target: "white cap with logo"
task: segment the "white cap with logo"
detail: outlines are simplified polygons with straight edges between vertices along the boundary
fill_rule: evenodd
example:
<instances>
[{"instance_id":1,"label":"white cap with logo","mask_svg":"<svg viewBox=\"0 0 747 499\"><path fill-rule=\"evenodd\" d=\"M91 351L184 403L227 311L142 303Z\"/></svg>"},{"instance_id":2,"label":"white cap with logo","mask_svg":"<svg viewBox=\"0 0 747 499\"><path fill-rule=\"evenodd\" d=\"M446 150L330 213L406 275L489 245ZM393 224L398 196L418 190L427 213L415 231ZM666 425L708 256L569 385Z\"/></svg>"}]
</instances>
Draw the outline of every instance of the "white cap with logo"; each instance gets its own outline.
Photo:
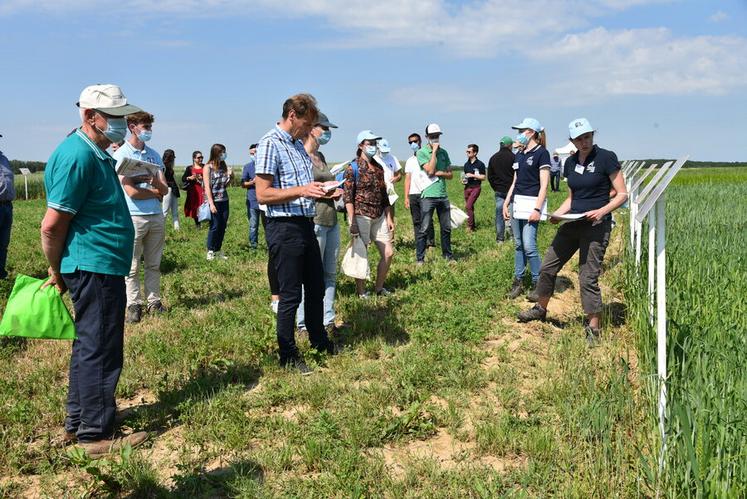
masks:
<instances>
[{"instance_id":1,"label":"white cap with logo","mask_svg":"<svg viewBox=\"0 0 747 499\"><path fill-rule=\"evenodd\" d=\"M431 135L441 134L443 133L439 125L435 123L431 123L426 126L425 132L426 136Z\"/></svg>"},{"instance_id":2,"label":"white cap with logo","mask_svg":"<svg viewBox=\"0 0 747 499\"><path fill-rule=\"evenodd\" d=\"M138 107L127 103L127 99L119 86L111 84L100 84L89 86L83 89L80 95L80 99L76 105L82 109L92 109L97 110L112 116L124 116L142 111Z\"/></svg>"}]
</instances>

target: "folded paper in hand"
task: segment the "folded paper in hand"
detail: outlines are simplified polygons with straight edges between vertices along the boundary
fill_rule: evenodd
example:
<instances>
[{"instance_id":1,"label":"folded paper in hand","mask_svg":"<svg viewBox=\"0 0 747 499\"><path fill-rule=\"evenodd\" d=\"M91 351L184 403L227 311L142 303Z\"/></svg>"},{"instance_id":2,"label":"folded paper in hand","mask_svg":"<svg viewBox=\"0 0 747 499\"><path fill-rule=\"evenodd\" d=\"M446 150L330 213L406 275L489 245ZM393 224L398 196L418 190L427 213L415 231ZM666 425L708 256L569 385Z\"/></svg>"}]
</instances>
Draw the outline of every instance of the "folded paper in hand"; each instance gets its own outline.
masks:
<instances>
[{"instance_id":1,"label":"folded paper in hand","mask_svg":"<svg viewBox=\"0 0 747 499\"><path fill-rule=\"evenodd\" d=\"M123 158L118 161L116 168L117 174L121 176L130 177L151 176L155 178L160 170L160 166L156 164L129 158Z\"/></svg>"},{"instance_id":2,"label":"folded paper in hand","mask_svg":"<svg viewBox=\"0 0 747 499\"><path fill-rule=\"evenodd\" d=\"M537 197L533 196L514 195L513 204L513 218L519 220L527 220L536 207ZM547 199L543 202L540 218L542 220L547 220L548 216L547 209Z\"/></svg>"}]
</instances>

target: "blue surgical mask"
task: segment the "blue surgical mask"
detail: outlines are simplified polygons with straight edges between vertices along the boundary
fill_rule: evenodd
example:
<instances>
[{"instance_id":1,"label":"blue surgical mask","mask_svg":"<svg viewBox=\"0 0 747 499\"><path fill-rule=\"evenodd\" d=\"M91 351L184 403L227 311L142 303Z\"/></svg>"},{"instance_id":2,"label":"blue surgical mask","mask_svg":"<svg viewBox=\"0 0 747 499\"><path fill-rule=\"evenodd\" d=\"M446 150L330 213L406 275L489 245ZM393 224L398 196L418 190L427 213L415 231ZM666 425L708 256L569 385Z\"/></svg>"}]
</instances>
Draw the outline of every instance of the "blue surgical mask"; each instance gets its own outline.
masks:
<instances>
[{"instance_id":1,"label":"blue surgical mask","mask_svg":"<svg viewBox=\"0 0 747 499\"><path fill-rule=\"evenodd\" d=\"M148 142L152 137L152 131L148 130L143 130L138 134L138 138L143 142Z\"/></svg>"},{"instance_id":2,"label":"blue surgical mask","mask_svg":"<svg viewBox=\"0 0 747 499\"><path fill-rule=\"evenodd\" d=\"M420 147L417 142L413 142L409 144L412 151L417 151L421 148Z\"/></svg>"},{"instance_id":3,"label":"blue surgical mask","mask_svg":"<svg viewBox=\"0 0 747 499\"><path fill-rule=\"evenodd\" d=\"M377 151L377 147L374 145L368 145L364 147L364 149L365 155L369 158L373 158L375 155Z\"/></svg>"},{"instance_id":4,"label":"blue surgical mask","mask_svg":"<svg viewBox=\"0 0 747 499\"><path fill-rule=\"evenodd\" d=\"M319 145L323 145L327 144L330 140L332 135L330 130L326 130L318 137L316 137L316 141L317 141Z\"/></svg>"},{"instance_id":5,"label":"blue surgical mask","mask_svg":"<svg viewBox=\"0 0 747 499\"><path fill-rule=\"evenodd\" d=\"M220 158L220 160L225 162L227 159L227 153L221 153Z\"/></svg>"},{"instance_id":6,"label":"blue surgical mask","mask_svg":"<svg viewBox=\"0 0 747 499\"><path fill-rule=\"evenodd\" d=\"M125 118L107 118L107 126L106 130L97 129L109 140L114 143L124 140L127 130L127 123Z\"/></svg>"},{"instance_id":7,"label":"blue surgical mask","mask_svg":"<svg viewBox=\"0 0 747 499\"><path fill-rule=\"evenodd\" d=\"M520 133L515 137L515 141L524 146L528 145L529 139L525 134L521 133Z\"/></svg>"}]
</instances>

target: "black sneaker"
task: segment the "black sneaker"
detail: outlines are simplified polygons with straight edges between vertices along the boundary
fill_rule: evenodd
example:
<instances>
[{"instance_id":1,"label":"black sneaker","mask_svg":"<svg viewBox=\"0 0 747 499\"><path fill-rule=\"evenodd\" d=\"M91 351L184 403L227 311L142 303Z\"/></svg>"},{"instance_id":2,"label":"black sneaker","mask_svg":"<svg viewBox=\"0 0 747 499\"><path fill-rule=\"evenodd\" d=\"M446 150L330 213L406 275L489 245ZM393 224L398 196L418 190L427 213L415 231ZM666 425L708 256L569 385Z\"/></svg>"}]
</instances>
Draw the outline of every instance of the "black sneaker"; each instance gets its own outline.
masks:
<instances>
[{"instance_id":1,"label":"black sneaker","mask_svg":"<svg viewBox=\"0 0 747 499\"><path fill-rule=\"evenodd\" d=\"M538 304L535 304L532 308L518 313L517 318L520 322L524 323L537 320L544 321L546 317L547 310L543 308Z\"/></svg>"},{"instance_id":2,"label":"black sneaker","mask_svg":"<svg viewBox=\"0 0 747 499\"><path fill-rule=\"evenodd\" d=\"M601 338L601 330L597 328L594 328L590 326L586 326L585 329L586 340L589 347L592 348L596 347L599 343Z\"/></svg>"},{"instance_id":3,"label":"black sneaker","mask_svg":"<svg viewBox=\"0 0 747 499\"><path fill-rule=\"evenodd\" d=\"M282 363L283 367L288 370L296 370L303 376L310 375L313 371L305 362L302 358L294 358Z\"/></svg>"},{"instance_id":4,"label":"black sneaker","mask_svg":"<svg viewBox=\"0 0 747 499\"><path fill-rule=\"evenodd\" d=\"M538 302L539 298L539 297L536 290L536 283L535 283L532 288L530 292L528 293L527 298L528 301L534 303Z\"/></svg>"},{"instance_id":5,"label":"black sneaker","mask_svg":"<svg viewBox=\"0 0 747 499\"><path fill-rule=\"evenodd\" d=\"M127 307L126 318L126 323L137 323L141 321L142 311L142 306L138 304L132 304Z\"/></svg>"},{"instance_id":6,"label":"black sneaker","mask_svg":"<svg viewBox=\"0 0 747 499\"><path fill-rule=\"evenodd\" d=\"M159 315L165 313L167 310L165 306L164 307L160 300L152 303L148 304L147 309L147 313L153 315Z\"/></svg>"},{"instance_id":7,"label":"black sneaker","mask_svg":"<svg viewBox=\"0 0 747 499\"><path fill-rule=\"evenodd\" d=\"M509 291L508 296L510 299L514 299L521 295L524 289L521 279L514 279L511 290Z\"/></svg>"}]
</instances>

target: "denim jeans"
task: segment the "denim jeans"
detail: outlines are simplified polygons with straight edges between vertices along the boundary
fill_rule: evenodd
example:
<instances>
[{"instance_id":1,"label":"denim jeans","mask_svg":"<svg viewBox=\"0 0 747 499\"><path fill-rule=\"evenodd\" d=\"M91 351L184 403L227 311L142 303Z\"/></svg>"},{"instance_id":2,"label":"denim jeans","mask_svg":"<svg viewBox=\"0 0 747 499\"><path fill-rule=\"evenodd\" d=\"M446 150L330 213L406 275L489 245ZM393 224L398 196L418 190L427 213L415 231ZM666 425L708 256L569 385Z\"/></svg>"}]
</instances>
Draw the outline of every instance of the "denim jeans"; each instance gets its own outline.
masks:
<instances>
[{"instance_id":1,"label":"denim jeans","mask_svg":"<svg viewBox=\"0 0 747 499\"><path fill-rule=\"evenodd\" d=\"M217 212L212 214L210 221L210 225L207 238L207 249L213 251L220 251L222 247L222 243L224 238L227 225L227 221L229 216L229 203L227 199L226 201L218 201L214 202Z\"/></svg>"},{"instance_id":2,"label":"denim jeans","mask_svg":"<svg viewBox=\"0 0 747 499\"><path fill-rule=\"evenodd\" d=\"M65 430L75 434L80 441L90 441L108 438L113 434L116 408L115 392L123 365L124 323L126 300L124 277L77 270L63 275L63 280L69 289L75 312L75 326L77 337L73 342L69 371L69 387L66 408Z\"/></svg>"},{"instance_id":3,"label":"denim jeans","mask_svg":"<svg viewBox=\"0 0 747 499\"><path fill-rule=\"evenodd\" d=\"M522 279L524 275L525 269L528 262L532 279L532 283L536 283L539 277L541 262L537 246L537 238L538 222L529 222L526 220L517 220L512 216L510 220L513 235L515 243L515 279Z\"/></svg>"},{"instance_id":4,"label":"denim jeans","mask_svg":"<svg viewBox=\"0 0 747 499\"><path fill-rule=\"evenodd\" d=\"M423 203L420 194L409 194L410 210L414 231L414 240L417 241L419 231L421 226L422 212L421 204ZM426 245L435 246L435 239L432 218L428 230Z\"/></svg>"},{"instance_id":5,"label":"denim jeans","mask_svg":"<svg viewBox=\"0 0 747 499\"><path fill-rule=\"evenodd\" d=\"M443 257L451 259L453 257L450 240L451 231L450 210L450 204L447 196L440 198L421 198L421 225L417 240L416 253L416 257L417 261L424 261L428 234L428 228L433 222L433 214L435 210L437 214L440 228L440 240Z\"/></svg>"},{"instance_id":6,"label":"denim jeans","mask_svg":"<svg viewBox=\"0 0 747 499\"><path fill-rule=\"evenodd\" d=\"M256 248L258 244L258 232L260 216L260 208L252 208L249 200L246 201L247 211L247 216L249 223L249 229L248 236L249 244L251 248Z\"/></svg>"},{"instance_id":7,"label":"denim jeans","mask_svg":"<svg viewBox=\"0 0 747 499\"><path fill-rule=\"evenodd\" d=\"M280 298L277 315L277 336L279 348L280 362L283 366L299 356L295 340L295 315L302 298L302 289L306 292L304 304L305 320L311 346L321 351L328 350L331 346L323 325L324 279L320 249L315 237L313 220L303 217L269 217L267 223L267 238L271 260L277 272Z\"/></svg>"},{"instance_id":8,"label":"denim jeans","mask_svg":"<svg viewBox=\"0 0 747 499\"><path fill-rule=\"evenodd\" d=\"M335 320L334 299L335 301L336 283L337 259L339 254L340 238L339 223L332 226L324 226L315 224L314 230L321 254L324 278L324 313L323 322L325 326L334 324ZM306 328L305 320L304 305L305 293L303 293L302 300L297 312L297 323L299 328Z\"/></svg>"},{"instance_id":9,"label":"denim jeans","mask_svg":"<svg viewBox=\"0 0 747 499\"><path fill-rule=\"evenodd\" d=\"M503 216L503 205L506 199L507 193L503 192L495 192L495 203L496 201L495 216L496 240L499 241L505 241L506 222ZM509 224L508 229L510 232L511 228Z\"/></svg>"},{"instance_id":10,"label":"denim jeans","mask_svg":"<svg viewBox=\"0 0 747 499\"><path fill-rule=\"evenodd\" d=\"M13 218L13 207L11 202L0 203L0 279L3 279L7 277L7 272L5 267L7 259L7 249L9 245Z\"/></svg>"}]
</instances>

